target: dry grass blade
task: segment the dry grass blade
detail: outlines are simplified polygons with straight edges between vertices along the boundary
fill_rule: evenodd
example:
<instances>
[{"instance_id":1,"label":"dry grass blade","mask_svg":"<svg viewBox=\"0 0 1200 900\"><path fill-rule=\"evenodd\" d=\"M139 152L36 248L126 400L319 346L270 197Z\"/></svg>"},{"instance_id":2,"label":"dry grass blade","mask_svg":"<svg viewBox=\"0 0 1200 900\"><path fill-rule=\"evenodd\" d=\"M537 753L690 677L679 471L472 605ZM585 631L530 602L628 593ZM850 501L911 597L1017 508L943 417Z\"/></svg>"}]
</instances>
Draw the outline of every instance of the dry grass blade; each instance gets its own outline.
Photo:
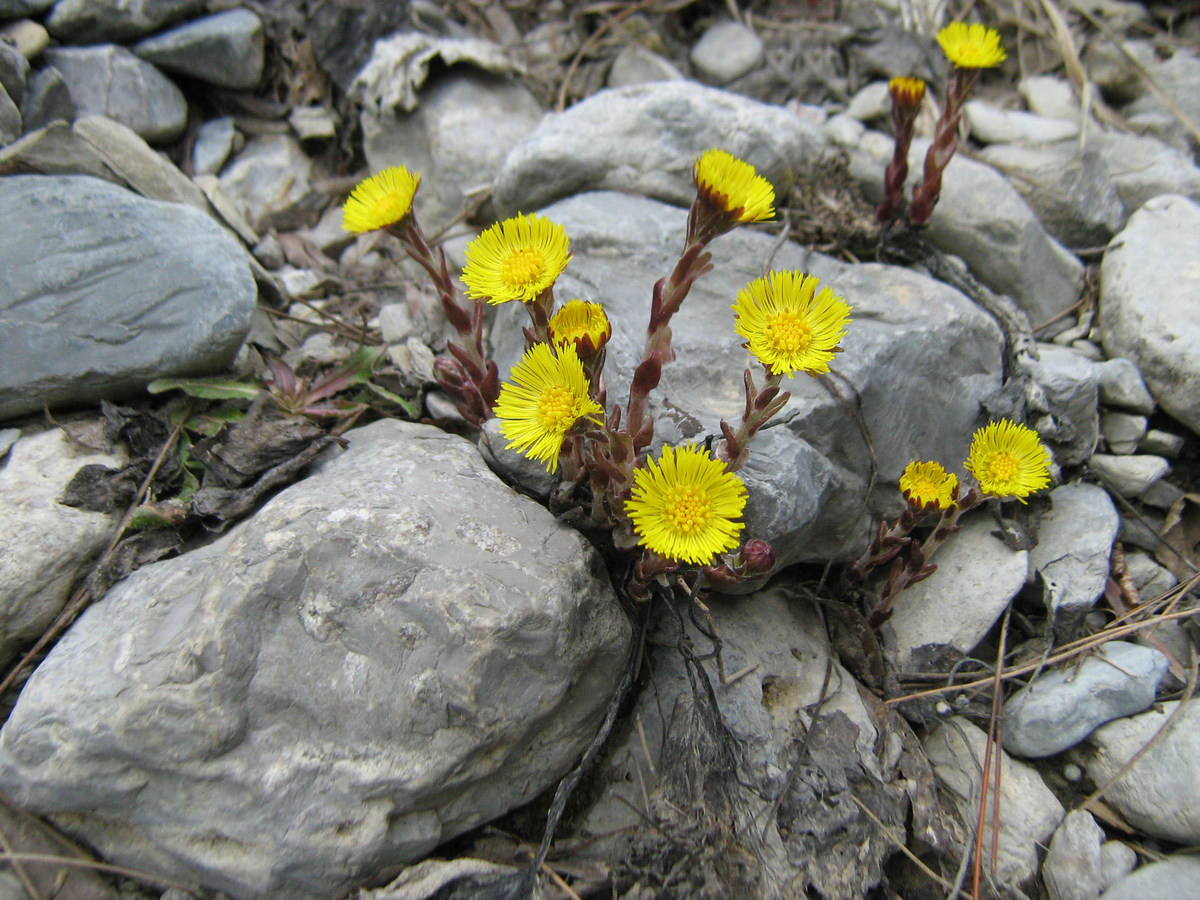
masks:
<instances>
[{"instance_id":1,"label":"dry grass blade","mask_svg":"<svg viewBox=\"0 0 1200 900\"><path fill-rule=\"evenodd\" d=\"M88 869L139 881L165 888L179 890L192 897L198 896L193 888L150 873L87 859L83 859L47 854L1 852L0 861L10 862L43 863L73 868Z\"/></svg>"},{"instance_id":2,"label":"dry grass blade","mask_svg":"<svg viewBox=\"0 0 1200 900\"><path fill-rule=\"evenodd\" d=\"M976 900L981 896L984 825L987 813L987 798L993 758L996 762L992 806L992 839L990 848L992 871L996 870L999 849L1001 780L1002 764L1000 742L1001 702L1006 641L1011 611L1011 605L1006 611L1001 626L995 671L992 681L992 696L980 789L980 800L974 839L972 874L972 893Z\"/></svg>"},{"instance_id":3,"label":"dry grass blade","mask_svg":"<svg viewBox=\"0 0 1200 900\"><path fill-rule=\"evenodd\" d=\"M937 874L908 847L905 836L897 834L888 826L868 807L856 796L851 792L850 797L864 814L891 840L901 853L905 856L924 874L945 890L950 891L954 890L954 885Z\"/></svg>"}]
</instances>

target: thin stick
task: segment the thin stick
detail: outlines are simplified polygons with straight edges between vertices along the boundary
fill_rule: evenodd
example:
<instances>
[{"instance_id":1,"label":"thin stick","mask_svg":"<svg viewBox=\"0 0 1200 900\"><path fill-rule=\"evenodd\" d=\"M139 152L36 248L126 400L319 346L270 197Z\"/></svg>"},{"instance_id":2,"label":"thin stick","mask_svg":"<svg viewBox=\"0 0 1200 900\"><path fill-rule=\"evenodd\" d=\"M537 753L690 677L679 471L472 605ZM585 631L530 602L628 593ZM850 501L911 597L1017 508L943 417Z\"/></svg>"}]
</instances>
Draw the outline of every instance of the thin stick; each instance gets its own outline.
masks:
<instances>
[{"instance_id":1,"label":"thin stick","mask_svg":"<svg viewBox=\"0 0 1200 900\"><path fill-rule=\"evenodd\" d=\"M877 815L851 792L850 796L862 811L916 867L944 889L952 890L954 885L937 874L912 851L906 844L906 839L902 836L897 834L888 826L879 819Z\"/></svg>"}]
</instances>

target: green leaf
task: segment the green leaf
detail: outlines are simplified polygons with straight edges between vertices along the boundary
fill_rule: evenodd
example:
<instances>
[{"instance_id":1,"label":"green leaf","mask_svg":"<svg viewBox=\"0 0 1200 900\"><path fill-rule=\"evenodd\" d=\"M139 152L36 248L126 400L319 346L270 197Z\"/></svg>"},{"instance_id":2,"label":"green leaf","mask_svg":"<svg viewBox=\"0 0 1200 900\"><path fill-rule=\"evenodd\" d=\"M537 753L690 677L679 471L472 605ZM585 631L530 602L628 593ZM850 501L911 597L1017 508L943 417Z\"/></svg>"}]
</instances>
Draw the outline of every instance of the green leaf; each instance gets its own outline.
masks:
<instances>
[{"instance_id":1,"label":"green leaf","mask_svg":"<svg viewBox=\"0 0 1200 900\"><path fill-rule=\"evenodd\" d=\"M415 420L420 416L420 405L416 402L403 397L372 382L366 382L364 387L377 396L401 408L410 419Z\"/></svg>"},{"instance_id":2,"label":"green leaf","mask_svg":"<svg viewBox=\"0 0 1200 900\"><path fill-rule=\"evenodd\" d=\"M148 507L142 506L137 509L132 516L128 526L130 530L141 531L157 528L169 527L175 524L171 519Z\"/></svg>"},{"instance_id":3,"label":"green leaf","mask_svg":"<svg viewBox=\"0 0 1200 900\"><path fill-rule=\"evenodd\" d=\"M215 435L227 424L239 421L245 416L245 411L233 406L223 405L192 416L188 419L186 425L187 429L210 438Z\"/></svg>"},{"instance_id":4,"label":"green leaf","mask_svg":"<svg viewBox=\"0 0 1200 900\"><path fill-rule=\"evenodd\" d=\"M191 396L204 399L230 400L235 399L254 399L261 389L255 384L233 380L221 379L202 379L160 378L149 383L146 388L150 393L155 394L178 389Z\"/></svg>"}]
</instances>

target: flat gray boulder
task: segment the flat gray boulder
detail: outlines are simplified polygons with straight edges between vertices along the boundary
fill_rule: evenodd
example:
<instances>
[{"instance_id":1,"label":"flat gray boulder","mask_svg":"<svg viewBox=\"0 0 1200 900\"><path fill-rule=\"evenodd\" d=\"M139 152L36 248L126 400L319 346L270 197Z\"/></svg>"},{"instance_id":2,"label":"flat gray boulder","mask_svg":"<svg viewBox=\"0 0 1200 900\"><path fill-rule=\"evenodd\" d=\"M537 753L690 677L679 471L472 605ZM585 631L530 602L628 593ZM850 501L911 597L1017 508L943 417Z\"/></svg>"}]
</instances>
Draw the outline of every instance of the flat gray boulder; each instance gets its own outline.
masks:
<instances>
[{"instance_id":1,"label":"flat gray boulder","mask_svg":"<svg viewBox=\"0 0 1200 900\"><path fill-rule=\"evenodd\" d=\"M22 227L0 229L0 390L0 419L52 406L86 404L135 392L157 376L198 375L219 371L231 362L250 326L258 298L246 251L224 228L191 206L148 200L105 181L86 176L29 176L0 178L0 221L22 223Z\"/></svg>"},{"instance_id":2,"label":"flat gray boulder","mask_svg":"<svg viewBox=\"0 0 1200 900\"><path fill-rule=\"evenodd\" d=\"M0 737L0 790L95 847L110 861L248 898L330 898L426 855L439 843L533 799L566 772L593 736L626 656L630 630L593 549L580 535L494 477L470 443L428 426L384 420L348 433L350 448L306 480L281 492L253 517L206 547L138 570L80 618L30 679Z\"/></svg>"}]
</instances>

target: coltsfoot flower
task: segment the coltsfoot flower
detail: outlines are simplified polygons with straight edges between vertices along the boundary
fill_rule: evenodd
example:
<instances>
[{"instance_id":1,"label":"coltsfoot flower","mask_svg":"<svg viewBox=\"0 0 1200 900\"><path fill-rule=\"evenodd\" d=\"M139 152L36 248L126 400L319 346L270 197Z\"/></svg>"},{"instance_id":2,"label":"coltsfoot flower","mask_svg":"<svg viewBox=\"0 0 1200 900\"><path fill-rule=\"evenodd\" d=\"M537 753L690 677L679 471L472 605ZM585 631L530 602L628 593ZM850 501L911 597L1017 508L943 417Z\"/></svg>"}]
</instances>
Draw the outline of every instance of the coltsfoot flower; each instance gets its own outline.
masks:
<instances>
[{"instance_id":1,"label":"coltsfoot flower","mask_svg":"<svg viewBox=\"0 0 1200 900\"><path fill-rule=\"evenodd\" d=\"M931 461L912 461L906 467L899 480L899 487L908 502L918 508L924 508L934 503L938 509L947 509L954 503L954 496L958 483L957 475L948 472L939 463Z\"/></svg>"},{"instance_id":2,"label":"coltsfoot flower","mask_svg":"<svg viewBox=\"0 0 1200 900\"><path fill-rule=\"evenodd\" d=\"M577 299L573 299L565 304L549 319L549 331L553 344L560 345L566 343L571 343L582 356L593 354L607 343L611 335L611 325L607 315L600 304Z\"/></svg>"},{"instance_id":3,"label":"coltsfoot flower","mask_svg":"<svg viewBox=\"0 0 1200 900\"><path fill-rule=\"evenodd\" d=\"M978 69L995 67L1006 59L1006 53L1000 42L999 32L982 24L955 22L947 25L938 32L937 40L947 58L958 68Z\"/></svg>"},{"instance_id":4,"label":"coltsfoot flower","mask_svg":"<svg viewBox=\"0 0 1200 900\"><path fill-rule=\"evenodd\" d=\"M388 167L359 183L350 194L343 207L343 229L355 233L369 232L400 222L412 212L413 200L421 181L421 175L411 172L404 166Z\"/></svg>"},{"instance_id":5,"label":"coltsfoot flower","mask_svg":"<svg viewBox=\"0 0 1200 900\"><path fill-rule=\"evenodd\" d=\"M531 302L552 286L571 258L568 235L561 226L537 214L519 215L490 226L467 246L465 252L467 263L462 272L462 278L472 299L486 299L491 305L516 300Z\"/></svg>"},{"instance_id":6,"label":"coltsfoot flower","mask_svg":"<svg viewBox=\"0 0 1200 900\"><path fill-rule=\"evenodd\" d=\"M986 425L975 432L964 467L978 480L982 492L1001 498L1015 497L1023 502L1025 497L1048 485L1050 481L1049 466L1051 460L1049 452L1033 429L1005 419Z\"/></svg>"},{"instance_id":7,"label":"coltsfoot flower","mask_svg":"<svg viewBox=\"0 0 1200 900\"><path fill-rule=\"evenodd\" d=\"M907 109L915 109L920 105L924 98L926 91L926 83L919 78L904 76L892 77L888 83L889 93L895 107Z\"/></svg>"},{"instance_id":8,"label":"coltsfoot flower","mask_svg":"<svg viewBox=\"0 0 1200 900\"><path fill-rule=\"evenodd\" d=\"M775 375L787 374L790 378L796 370L813 374L830 372L829 363L840 349L839 342L845 335L851 307L827 286L816 293L819 278L797 271L776 271L753 281L740 291L732 308L736 317L735 327L752 353Z\"/></svg>"},{"instance_id":9,"label":"coltsfoot flower","mask_svg":"<svg viewBox=\"0 0 1200 900\"><path fill-rule=\"evenodd\" d=\"M507 448L516 448L527 457L545 463L550 472L555 472L565 436L581 418L596 421L604 409L589 396L589 384L579 357L572 345L564 345L556 352L549 344L539 343L528 350L510 372L511 383L503 383L494 409L502 433L509 441Z\"/></svg>"},{"instance_id":10,"label":"coltsfoot flower","mask_svg":"<svg viewBox=\"0 0 1200 900\"><path fill-rule=\"evenodd\" d=\"M759 222L773 217L775 196L773 186L767 180L758 174L753 166L720 149L710 149L698 157L693 167L693 175L698 191L711 204L734 216L734 220L741 223Z\"/></svg>"},{"instance_id":11,"label":"coltsfoot flower","mask_svg":"<svg viewBox=\"0 0 1200 900\"><path fill-rule=\"evenodd\" d=\"M699 565L711 563L717 554L736 548L744 523L738 521L746 503L746 490L742 481L719 460L713 459L706 450L690 445L677 448L664 447L658 461L647 459L645 467L636 470L630 498L624 506L641 544L656 554L667 559Z\"/></svg>"}]
</instances>

